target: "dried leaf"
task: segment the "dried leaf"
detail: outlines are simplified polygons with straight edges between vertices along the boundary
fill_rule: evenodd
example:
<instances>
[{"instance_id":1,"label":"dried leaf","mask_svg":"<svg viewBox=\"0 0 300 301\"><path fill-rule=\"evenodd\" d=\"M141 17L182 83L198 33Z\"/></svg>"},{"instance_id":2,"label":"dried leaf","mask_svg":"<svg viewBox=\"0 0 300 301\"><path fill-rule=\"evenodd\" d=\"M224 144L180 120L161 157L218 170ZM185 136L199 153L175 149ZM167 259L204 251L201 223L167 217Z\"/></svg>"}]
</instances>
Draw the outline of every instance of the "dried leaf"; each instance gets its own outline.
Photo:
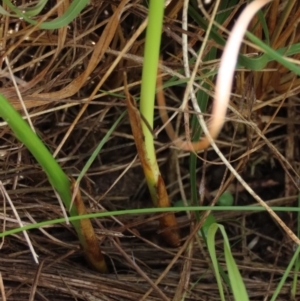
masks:
<instances>
[{"instance_id":1,"label":"dried leaf","mask_svg":"<svg viewBox=\"0 0 300 301\"><path fill-rule=\"evenodd\" d=\"M141 123L141 117L139 112L135 105L133 97L129 93L125 87L126 100L130 122L137 149L142 166L146 179L151 196L153 204L157 207L170 207L170 203L169 199L164 182L161 176L157 166L152 166L148 159L146 147L145 146ZM162 234L165 240L169 245L176 246L180 245L180 239L178 231L177 222L174 213L169 213L159 218L160 226L162 230Z\"/></svg>"}]
</instances>

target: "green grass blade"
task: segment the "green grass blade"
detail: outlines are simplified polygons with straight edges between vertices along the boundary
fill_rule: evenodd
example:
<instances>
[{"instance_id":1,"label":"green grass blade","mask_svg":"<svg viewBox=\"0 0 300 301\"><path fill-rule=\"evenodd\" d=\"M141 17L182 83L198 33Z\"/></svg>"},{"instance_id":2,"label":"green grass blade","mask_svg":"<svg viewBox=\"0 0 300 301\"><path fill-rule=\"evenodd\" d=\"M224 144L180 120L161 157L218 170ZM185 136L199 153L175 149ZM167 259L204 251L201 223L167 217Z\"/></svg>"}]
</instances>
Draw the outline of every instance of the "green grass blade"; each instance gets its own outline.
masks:
<instances>
[{"instance_id":1,"label":"green grass blade","mask_svg":"<svg viewBox=\"0 0 300 301\"><path fill-rule=\"evenodd\" d=\"M36 16L40 13L47 3L47 0L40 0L37 5L33 6L34 7L29 7L25 9L25 15L28 17L32 17Z\"/></svg>"},{"instance_id":2,"label":"green grass blade","mask_svg":"<svg viewBox=\"0 0 300 301\"><path fill-rule=\"evenodd\" d=\"M7 0L2 1L14 12L19 16L25 15L27 17L32 17L37 15L40 13L47 3L47 0L41 0L34 6L23 9L22 10L12 4L11 1ZM1 9L0 11L2 15L3 11L3 10L7 13L5 15L13 16L3 9L3 8L1 5Z\"/></svg>"},{"instance_id":3,"label":"green grass blade","mask_svg":"<svg viewBox=\"0 0 300 301\"><path fill-rule=\"evenodd\" d=\"M142 121L142 128L145 138L145 143L149 160L152 166L157 165L154 146L154 140L152 132L149 131L148 124L153 130L154 114L154 107L156 87L156 81L159 57L162 27L164 8L164 2L160 0L151 0L149 6L149 19L146 35L144 55L144 60L142 74L141 96L140 103L140 111L147 122L148 126Z\"/></svg>"},{"instance_id":4,"label":"green grass blade","mask_svg":"<svg viewBox=\"0 0 300 301\"><path fill-rule=\"evenodd\" d=\"M223 236L224 242L224 249L226 264L233 294L236 301L249 301L249 300L245 285L242 278L234 259L232 255L230 246L228 238L225 229L223 225L219 225L219 228Z\"/></svg>"},{"instance_id":5,"label":"green grass blade","mask_svg":"<svg viewBox=\"0 0 300 301\"><path fill-rule=\"evenodd\" d=\"M13 15L9 13L0 5L0 15L2 15L14 17Z\"/></svg>"},{"instance_id":6,"label":"green grass blade","mask_svg":"<svg viewBox=\"0 0 300 301\"><path fill-rule=\"evenodd\" d=\"M259 71L265 68L268 63L272 61L276 60L288 68L290 67L293 69L289 69L299 75L299 68L286 60L282 55L289 56L300 53L300 43L295 44L275 50L272 49L267 45L261 41L252 34L247 31L246 35L252 42L256 44L265 51L265 53L256 58L252 58L239 54L237 68L244 67L253 71ZM206 20L205 20L198 14L197 10L190 6L189 8L189 12L192 17L202 28L206 29L208 25ZM210 37L212 39L218 44L222 46L226 45L226 40L214 29L212 29Z\"/></svg>"},{"instance_id":7,"label":"green grass blade","mask_svg":"<svg viewBox=\"0 0 300 301\"><path fill-rule=\"evenodd\" d=\"M219 228L223 236L224 242L224 251L227 269L230 282L231 286L230 286L236 301L249 301L245 286L239 271L232 255L230 246L229 242L224 226L215 223L211 225L208 231L207 240L207 244L209 251L210 256L214 267L220 295L221 300L225 300L224 295L221 279L219 272L218 262L215 249L215 233Z\"/></svg>"},{"instance_id":8,"label":"green grass blade","mask_svg":"<svg viewBox=\"0 0 300 301\"><path fill-rule=\"evenodd\" d=\"M266 53L262 56L267 56L267 62L271 58L282 64L284 66L288 68L289 70L294 72L295 74L300 75L300 68L295 65L294 63L290 62L284 57L282 56L284 55L288 56L288 55L300 53L300 44L296 44L289 47L282 48L276 51L264 43L258 38L249 32L247 32L246 35L250 40L261 48ZM293 51L290 50L292 49Z\"/></svg>"},{"instance_id":9,"label":"green grass blade","mask_svg":"<svg viewBox=\"0 0 300 301\"><path fill-rule=\"evenodd\" d=\"M282 288L285 283L285 282L289 276L293 266L295 264L296 260L299 260L300 248L300 246L298 246L291 260L290 260L289 264L282 277L274 293L273 294L272 299L271 297L270 301L276 301L277 298Z\"/></svg>"},{"instance_id":10,"label":"green grass blade","mask_svg":"<svg viewBox=\"0 0 300 301\"><path fill-rule=\"evenodd\" d=\"M26 123L19 114L7 100L4 96L0 94L0 115L8 124L14 133L17 138L26 146L46 172L50 182L55 188L59 192L63 192L66 186L66 184L69 180L64 173L61 168L52 156L48 150L35 133L32 131L27 122Z\"/></svg>"},{"instance_id":11,"label":"green grass blade","mask_svg":"<svg viewBox=\"0 0 300 301\"><path fill-rule=\"evenodd\" d=\"M295 263L294 273L292 286L291 291L291 293L295 300L297 292L297 287L299 275L300 265L300 260L299 256L298 256ZM300 236L300 212L298 212L297 215L297 234L299 238ZM298 195L298 208L300 208L300 192Z\"/></svg>"},{"instance_id":12,"label":"green grass blade","mask_svg":"<svg viewBox=\"0 0 300 301\"><path fill-rule=\"evenodd\" d=\"M214 267L215 275L217 282L219 292L221 300L224 301L225 301L225 299L223 287L221 277L220 278L219 266L216 253L215 244L215 236L218 229L218 224L215 223L210 226L210 227L207 234L207 245L213 266Z\"/></svg>"},{"instance_id":13,"label":"green grass blade","mask_svg":"<svg viewBox=\"0 0 300 301\"><path fill-rule=\"evenodd\" d=\"M294 298L295 300L296 298L297 290L297 286L299 279L298 281L299 275L300 266L300 262L299 253L296 259L294 270L293 282L292 283L291 294Z\"/></svg>"},{"instance_id":14,"label":"green grass blade","mask_svg":"<svg viewBox=\"0 0 300 301\"><path fill-rule=\"evenodd\" d=\"M71 202L71 194L70 190L71 184L68 178L54 158L46 147L39 138L32 130L28 124L23 119L19 114L7 100L4 96L0 94L0 116L7 122L9 126L12 130L17 138L19 140L25 145L45 171L49 180L51 184L59 194L66 207L66 208L70 208ZM78 214L74 205L70 211L70 215L73 216ZM75 221L73 224L78 234L79 232L80 234L79 223Z\"/></svg>"},{"instance_id":15,"label":"green grass blade","mask_svg":"<svg viewBox=\"0 0 300 301\"><path fill-rule=\"evenodd\" d=\"M222 207L202 206L186 206L181 207L172 207L152 208L134 209L113 211L101 212L69 217L70 222L78 221L82 219L101 218L106 217L126 215L146 214L157 213L177 212L194 211L205 211L209 210L214 211L230 211L234 210L248 212L265 211L265 208L258 206L238 206L230 207L226 206ZM13 234L28 230L34 229L48 225L58 224L66 222L66 218L59 218L55 219L46 221L32 224L24 226L25 227L16 228L0 233L0 238ZM278 212L300 212L300 208L288 207L270 207L273 211Z\"/></svg>"},{"instance_id":16,"label":"green grass blade","mask_svg":"<svg viewBox=\"0 0 300 301\"><path fill-rule=\"evenodd\" d=\"M76 18L89 2L89 0L73 0L64 15L57 18L51 21L44 22L38 26L40 27L38 28L44 29L51 30L60 28L67 25L73 21ZM19 18L22 18L27 22L35 26L38 22L34 20L30 19L26 12L24 13L19 9L13 5L10 1L6 0L4 0L10 9L16 13ZM29 15L32 13L30 11Z\"/></svg>"},{"instance_id":17,"label":"green grass blade","mask_svg":"<svg viewBox=\"0 0 300 301\"><path fill-rule=\"evenodd\" d=\"M259 23L262 25L263 33L264 33L267 45L270 45L270 38L269 31L265 16L264 15L262 11L259 11L257 14L259 19Z\"/></svg>"},{"instance_id":18,"label":"green grass blade","mask_svg":"<svg viewBox=\"0 0 300 301\"><path fill-rule=\"evenodd\" d=\"M72 197L71 193L71 182L45 146L42 142L29 126L22 118L9 102L0 93L0 115L8 124L18 139L25 145L45 171L50 182L60 196L71 217L77 216L85 212L84 204L80 204L81 200L78 194L77 197L76 205L71 206ZM70 221L75 229L84 252L87 259L95 268L102 272L106 272L106 265L101 253L100 248L97 250L97 241L90 220L78 220Z\"/></svg>"}]
</instances>

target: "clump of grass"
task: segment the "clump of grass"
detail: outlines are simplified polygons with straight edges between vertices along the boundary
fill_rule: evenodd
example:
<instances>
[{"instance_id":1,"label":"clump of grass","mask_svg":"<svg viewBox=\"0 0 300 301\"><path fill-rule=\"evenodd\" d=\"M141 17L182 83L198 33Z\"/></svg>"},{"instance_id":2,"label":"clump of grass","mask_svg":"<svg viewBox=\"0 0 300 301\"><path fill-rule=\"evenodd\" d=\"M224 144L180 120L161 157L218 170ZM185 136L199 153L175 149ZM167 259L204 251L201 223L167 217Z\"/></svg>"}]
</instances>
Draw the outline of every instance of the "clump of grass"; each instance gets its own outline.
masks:
<instances>
[{"instance_id":1,"label":"clump of grass","mask_svg":"<svg viewBox=\"0 0 300 301\"><path fill-rule=\"evenodd\" d=\"M187 237L184 244L184 248L180 249L176 255L169 253L162 253L162 257L160 258L164 258L164 261L162 265L159 259L154 263L155 267L159 266L159 273L163 276L156 277L156 282L154 286L152 282L148 280L150 279L145 278L151 286L155 291L156 294L160 289L159 285L160 281L164 281L166 282L161 282L161 287L165 287L166 283L167 284L169 289L164 291L165 290L161 289L161 292L163 292L162 299L167 299L166 295L167 297L168 295L169 299L173 299L175 297L173 296L178 296L183 299L186 298L186 299L190 298L191 299L195 297L202 296L203 292L203 285L207 285L207 282L211 283L211 275L212 274L208 273L208 278L206 278L206 274L202 271L207 269L207 264L203 264L202 262L203 256L199 254L198 250L196 248L192 249L191 246L196 247L194 246L201 248L201 246L199 242L199 240L207 240L208 250L211 259L213 263L213 267L210 267L215 271L216 279L218 280L220 293L219 294L223 297L221 298L226 298L226 292L222 294L222 288L224 288L224 283L222 283L222 279L226 283L228 288L230 288L227 293L228 293L228 296L234 293L232 293L235 288L239 289L245 286L242 284L244 283L240 282L242 280L237 269L236 268L236 264L233 259L230 252L230 248L236 247L235 248L235 252L238 248L240 248L233 245L233 240L230 241L230 245L227 239L226 234L223 227L220 225L215 224L217 220L219 224L220 224L220 215L214 213L216 211L222 211L222 219L225 217L223 217L226 213L226 215L234 217L235 223L241 215L241 212L248 212L249 210L258 211L265 211L265 208L260 207L256 206L246 207L245 206L241 207L240 206L224 207L221 206L216 208L217 207L206 206L200 207L198 206L199 202L199 194L197 187L197 183L198 179L196 177L196 172L197 172L199 176L199 171L197 170L197 166L196 162L197 158L197 154L193 152L191 154L191 162L190 167L191 165L190 171L191 175L193 175L189 184L189 188L191 188L193 192L192 195L193 204L197 205L192 207L171 208L173 207L167 208L159 208L157 209L153 208L144 210L136 211L137 210L131 211L117 211L100 213L96 213L92 215L88 214L76 215L72 217L71 215L70 220L70 221L75 222L76 220L80 226L82 224L78 221L84 219L94 218L97 217L101 218L110 216L114 216L126 214L141 214L157 212L163 212L165 213L170 211L168 210L175 211L185 211L192 212L192 217L194 213L195 217L196 216L198 222L195 227L191 227L190 233L189 237ZM289 41L293 40L296 44L290 45L286 44L282 44L282 43L278 46L279 48L275 47L274 44L266 43L268 45L266 45L249 34L247 36L253 41L259 45L260 49L264 49L265 53L256 57L253 58L253 52L251 57L247 51L252 48L249 47L248 49L243 47L243 48L240 52L237 65L238 67L242 67L243 70L246 69L245 73L250 72L247 70L252 70L257 73L257 78L262 75L267 77L265 78L269 78L269 75L263 75L267 73L268 72L259 72L259 70L261 70L267 66L269 67L267 68L273 68L275 62L274 61L275 58L289 68L287 74L288 74L288 76L285 76L285 80L289 78L289 76L291 75L289 74L290 70L295 70L295 72L299 72L297 70L298 67L294 65L291 61L287 61L283 56L284 54L287 55L291 55L296 53L300 51L296 49L299 47L296 42L296 39L294 40L293 35L288 38ZM134 285L129 281L133 281L130 278L125 281L119 281L118 284L118 292L114 292L114 290L110 288L117 284L116 280L112 286L110 282L110 285L106 286L109 279L107 278L101 278L102 277L97 275L97 278L96 275L94 281L88 282L84 282L87 283L85 287L81 284L81 288L83 287L84 287L84 291L82 294L78 293L78 298L82 298L83 299L87 297L86 292L90 293L95 297L99 298L103 298L104 297L100 294L104 294L101 290L101 292L92 289L94 283L98 283L99 279L101 279L102 288L103 287L108 288L109 292L108 293L104 292L110 297L107 297L108 299L113 295L115 299L115 297L120 295L120 291L124 292L124 286L126 290L126 283L130 283L131 287L127 287L128 291L132 292L133 291L136 293L132 296L128 293L128 299L132 298L132 300L136 300L138 298L142 298L146 299L146 295L151 293L147 292L148 288L145 289L145 285L143 282L143 286L139 286L135 281ZM264 281L260 279L260 285L261 285L257 291L255 291L255 297L252 298L257 298L258 292L262 296L266 296L269 292L273 294L271 298L274 300L276 299L279 293L286 296L288 294L286 293L290 288L290 286L286 284L285 288L284 285L285 282L291 274L291 270L293 265L296 261L298 257L299 251L299 247L294 253L293 257L290 262L288 266L284 271L284 273L282 273L283 267L285 263L280 266L279 263L276 268L280 267L280 270L277 272L280 273L280 276L283 275L279 284L275 284L275 281L272 281L272 287L273 287L277 286L274 292L270 289L268 281ZM201 91L200 90L197 94L196 93L198 102L201 108L201 112L205 112L206 102L209 98L209 91L207 90L212 90L214 89L213 82L213 80L212 82L214 76L217 72L217 67L213 70L209 70L209 66L211 65L205 65L205 68L199 68L196 66L194 67L201 72L202 72L201 76L196 76L195 82L193 79L191 83L195 86L199 85L199 80L201 84L204 79L205 83L206 84L200 86L204 88L205 86L205 90ZM198 10L195 10L195 6L193 2L193 5L190 5L189 9L190 17L194 20L198 20L201 25L198 27L203 28L208 28L207 30L210 41L205 47L209 48L213 45L217 47L221 48L225 45L226 39L224 39L222 33L223 33L223 29L217 29L217 27L213 26L211 32L209 30L209 16L201 19L201 15ZM143 249L142 250L143 254L142 257L139 253L139 248L134 248L135 240L134 242L132 241L136 238L129 237L130 241L129 240L130 248L130 253L133 248L132 263L133 261L132 267L134 270L134 267L139 265L140 263L139 259L140 260L146 265L152 267L152 265L154 261L152 257L150 261L148 258L146 253L151 254L149 257L153 254L153 250L157 251L157 257L160 257L161 252L159 255L157 249L149 249L144 246L146 245L143 245ZM142 142L143 138L141 134L145 129L147 133L148 133L153 136L153 129L149 129L149 125L145 122L143 121L143 117L140 117L140 113L136 110L136 106L134 104L134 97L132 97L128 92L127 95L127 100L129 100L128 105L132 105L131 109L134 113L133 118L134 118L138 117L140 121L139 125L141 126L142 124L146 126L144 130L140 128L138 133L141 137ZM42 223L40 223L37 225L32 225L26 226L22 229L13 229L0 234L0 237L4 237L2 236L9 234L17 233L17 230L19 231L27 229L32 229L35 227L41 227L41 229L44 225L48 225L56 223L62 223L66 221L66 219L62 219L58 220L53 220ZM206 213L202 213L202 211L208 211L212 210L215 218L211 219L201 228L205 228L205 234L200 237L200 233L196 227L200 227L202 222L203 222L203 217L205 217ZM64 270L61 275L66 276L62 278L66 281L70 280L70 282L67 282L68 288L68 290L74 292L74 288L76 288L75 282L78 283L76 277L78 275L72 274L68 274L67 277ZM194 120L192 123L192 136L190 140L196 143L199 138L197 138L194 134L196 133L197 135L201 133L201 130L199 130L198 122L197 117L199 116L194 116ZM220 268L223 265L218 263L218 262L223 260L223 256L225 258L225 262L227 265L228 271L230 275L231 280L227 280L226 277L226 273L224 277ZM259 22L256 20L253 24L251 28L251 30L256 28L260 28L261 24L264 24L268 18L264 18L264 15L261 13L259 13ZM295 212L299 212L299 208L289 207L283 207L275 208L272 206L268 207L276 212L277 210ZM176 81L178 85L182 85L187 83L188 79L184 78L179 80L180 76L184 77L188 77L187 75L183 76L182 74L177 75L176 74L177 78L176 77L172 78L174 85ZM170 278L168 278L169 276L166 271L166 273L165 274L161 274L162 269L166 268L166 270L170 269L172 267L171 263L176 261L178 263L177 264L174 270L175 273L170 273L172 274ZM298 268L296 267L294 275L294 282L292 291L292 295L296 297L297 299L297 274ZM208 59L203 61L207 62L205 64L211 60L215 60L217 58L215 49L213 50L212 48L211 53L210 51L206 57ZM182 6L183 5L179 2L172 1L172 5L174 9L176 9L177 13L181 10ZM222 232L220 233L224 234L221 239L216 240L214 236L218 228ZM222 13L226 12L228 13L232 12L231 11L227 9L226 2L226 1L222 1L222 3L220 3L225 5L225 7L219 9ZM127 251L126 246L127 246L125 242L124 242L126 238L122 238L119 243L123 248L124 246L124 252L126 252ZM133 86L135 85L129 84L127 88L125 84L125 87L120 87L121 92L125 88L126 91L130 90L135 88L130 88L130 85ZM243 296L235 297L239 300L247 300L248 297L244 294ZM225 189L230 181L231 175L227 181L226 179L226 183L220 189L220 190ZM181 264L181 262L183 267L182 271L179 276L178 269L178 264ZM256 269L255 262L251 262L251 264L249 263L251 270ZM210 294L210 298L213 294L217 293L214 290L214 286L211 286ZM218 246L218 241L221 241L220 240L224 241L224 248ZM110 256L110 252L116 256L113 252L116 250L114 249L108 249L107 247L107 252ZM195 60L190 60L190 64L189 68L192 66L196 65ZM293 1L288 1L290 5L287 5L284 11L288 13L288 6L290 6L292 2ZM126 56L123 52L125 58L127 59L131 59L135 56L132 55L130 56ZM68 183L68 191L70 191L70 182L68 178L66 178ZM75 84L71 86L75 89L70 92L71 93L76 93ZM128 68L128 78L131 79L130 68ZM113 53L113 51L117 52L116 51L112 49L107 49L108 53ZM60 92L63 93L61 91L58 91L54 92L56 96L59 96ZM268 37L268 32L267 33L264 27L264 36ZM55 280L47 280L51 281L51 286L55 286L54 281ZM251 295L252 294L251 289L248 289L249 298ZM116 45L118 40L116 37L113 44ZM106 95L113 95L113 92L109 91ZM152 272L151 270L152 275L156 272L155 268L153 268ZM223 21L217 21L224 25L225 20L221 20ZM190 40L191 44L189 45L189 49L194 46ZM93 64L97 64L95 59L94 62L90 65L90 69ZM171 80L170 82L166 82L165 84L170 86L172 83L170 84ZM272 5L276 5L276 1L272 1ZM155 93L155 86L151 91L151 92ZM110 61L110 58L108 54L107 57L107 61ZM167 267L165 266L167 262L171 264ZM122 257L121 261L123 262L126 257ZM118 35L122 35L121 31L118 31ZM112 132L113 131L115 124L111 127ZM196 244L194 243L194 239L196 239L198 243ZM247 262L243 260L243 265L247 264ZM193 273L190 273L191 270L191 266L192 266L193 269ZM221 250L222 248L222 252L219 251L218 253L214 250ZM239 81L239 77L237 77L236 79L237 83ZM227 1L227 5L228 4L229 6L231 1ZM165 76L164 81L165 81L169 80ZM257 270L258 270L262 267L258 265ZM86 169L83 169L83 175L86 171ZM199 279L195 281L195 277L199 277ZM249 284L245 282L247 289ZM151 113L153 117L153 108L150 113ZM79 195L76 196L79 197L75 200L80 200ZM272 49L269 46L274 47L274 48L272 53ZM95 53L94 59L97 57L96 52ZM218 13L217 16L221 16L221 13ZM240 165L238 164L236 168L237 169L238 169ZM280 86L283 90L284 86L284 85ZM23 275L21 270L19 275ZM187 284L185 286L181 285L183 283ZM206 97L206 101L201 102L201 100L205 100ZM71 267L73 268L76 266L75 264ZM90 272L89 277L93 274ZM122 277L119 279L124 279L122 274ZM153 295L154 299L157 295ZM228 14L226 18L226 19L229 18ZM113 24L110 24L111 29ZM216 295L215 297L216 298L220 298ZM182 69L179 71L183 73ZM205 173L203 171L203 178ZM202 194L200 197L203 197L203 192ZM187 264L190 263L192 262L192 265ZM275 244L274 240L271 241ZM204 246L204 251L206 251L205 247ZM226 22L230 22L227 19ZM117 25L121 27L121 24ZM255 31L256 35L258 31ZM270 38L272 34L269 34ZM191 38L194 35L190 35ZM117 79L117 76L113 77ZM242 87L242 84L238 86ZM122 95L118 97L123 97L123 95ZM122 150L124 146L122 144ZM181 257L182 253L184 256ZM99 145L97 145L101 148L99 143ZM186 250L185 254L183 252ZM71 280L72 280L74 279L73 283ZM176 15L176 12L173 13ZM114 11L115 7L113 7ZM213 20L217 20L217 18ZM100 47L99 45L96 47ZM236 60L232 60L230 61L234 61ZM164 71L166 70L168 69L164 69ZM155 69L155 73L156 75L156 71ZM176 73L172 73L173 75ZM45 97L46 93L44 93ZM120 111L118 111L119 115ZM177 261L175 260L177 257ZM267 9L266 11L263 12L267 12ZM195 107L194 110L196 111ZM130 262L130 258L129 261L127 262ZM53 272L56 273L57 271ZM85 273L82 274L86 275ZM54 279L54 276L53 278L50 279ZM272 38L269 39L272 40ZM253 45L250 46L253 47ZM118 74L117 71L116 74ZM288 81L287 82L284 83L288 83ZM106 131L106 129L103 130ZM69 206L66 207L69 208ZM192 221L194 221L193 218ZM234 2L233 0L232 3ZM280 23L279 21L278 24ZM275 32L277 31L276 29ZM99 56L99 51L98 54ZM87 74L89 73L88 71ZM261 73L260 75L258 74ZM78 85L79 86L82 84ZM118 135L120 134L119 132ZM188 139L189 141L189 136ZM95 152L94 155L96 154ZM114 161L113 164L115 163ZM130 231L129 227L128 228ZM197 260L194 259L199 259ZM140 278L140 273L139 276ZM252 281L250 284L251 285Z\"/></svg>"}]
</instances>

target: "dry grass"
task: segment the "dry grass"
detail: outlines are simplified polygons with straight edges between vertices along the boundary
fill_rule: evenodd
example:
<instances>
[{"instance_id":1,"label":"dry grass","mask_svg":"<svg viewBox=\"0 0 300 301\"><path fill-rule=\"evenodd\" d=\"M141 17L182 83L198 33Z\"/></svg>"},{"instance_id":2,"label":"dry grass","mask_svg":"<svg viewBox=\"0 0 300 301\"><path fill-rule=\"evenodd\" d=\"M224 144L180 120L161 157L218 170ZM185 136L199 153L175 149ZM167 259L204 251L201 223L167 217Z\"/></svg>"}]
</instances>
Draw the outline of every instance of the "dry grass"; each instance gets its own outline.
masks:
<instances>
[{"instance_id":1,"label":"dry grass","mask_svg":"<svg viewBox=\"0 0 300 301\"><path fill-rule=\"evenodd\" d=\"M95 147L121 113L126 110L123 93L123 71L127 72L132 94L139 94L144 37L132 40L133 33L148 14L141 1L130 1L117 25L104 29L108 19L121 1L93 2L68 28L52 31L34 30L24 22L4 17L1 24L2 55L6 55L34 128L69 175L76 177ZM6 300L154 300L180 300L186 292L186 300L220 300L204 243L191 234L196 222L181 214L178 218L182 233L182 248L168 249L157 233L157 216L132 216L92 221L110 267L110 275L101 275L90 269L82 258L74 231L67 225L51 226L28 232L34 250L39 256L39 265L35 264L23 234L6 237L1 243L0 290ZM229 120L217 142L220 148L255 191L270 205L295 205L298 191L293 182L298 179L299 158L299 89L292 84L296 79L286 73L280 89L263 91L259 85L255 88L261 99L254 103L246 103L251 97L241 91L252 81L237 81L228 116ZM225 224L230 237L235 258L245 282L251 300L267 300L274 290L293 253L293 245L266 213L221 212L216 214L217 219ZM119 125L82 182L83 196L90 212L152 206L146 190L127 116ZM6 125L1 123L1 165L0 178L24 224L62 217L62 211L44 173L28 152L16 139ZM209 203L218 191L226 188L232 191L239 206L255 202L227 172L211 149L200 154L198 183L205 181L205 203ZM175 152L169 148L170 144L162 131L156 143L159 159L173 202L190 194L188 154ZM166 12L165 32L163 36L164 73L171 75L182 68L180 1L172 1ZM10 76L7 63L2 62L0 82L0 91L21 111L21 104ZM2 230L18 227L18 223L11 207L1 197L0 224ZM257 140L255 129L245 126L245 121L256 121L269 141L294 169L268 148L264 139ZM174 112L180 105L183 87L167 89L168 104ZM189 32L190 45L196 52L198 39L205 34L191 21ZM279 215L295 232L296 220L293 214ZM129 41L132 45L127 54L122 56L114 70L109 69ZM290 278L277 300L289 300ZM104 34L114 36L111 45L105 44ZM193 250L184 250L189 241L193 242ZM212 68L219 62L213 61L206 64ZM221 252L222 244L221 239L216 246ZM94 88L102 81L101 91ZM294 10L298 11L299 4L294 4ZM187 273L190 281L185 283ZM251 88L245 91L252 94Z\"/></svg>"}]
</instances>

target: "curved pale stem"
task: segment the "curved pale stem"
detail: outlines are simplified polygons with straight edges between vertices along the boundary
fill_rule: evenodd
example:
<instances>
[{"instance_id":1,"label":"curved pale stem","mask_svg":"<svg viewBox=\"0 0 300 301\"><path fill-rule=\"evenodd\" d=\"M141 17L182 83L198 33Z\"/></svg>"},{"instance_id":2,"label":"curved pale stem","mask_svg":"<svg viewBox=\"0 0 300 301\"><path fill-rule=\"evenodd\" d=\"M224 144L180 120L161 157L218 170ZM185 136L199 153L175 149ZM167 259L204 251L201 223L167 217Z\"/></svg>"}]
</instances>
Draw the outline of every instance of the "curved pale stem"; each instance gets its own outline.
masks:
<instances>
[{"instance_id":1,"label":"curved pale stem","mask_svg":"<svg viewBox=\"0 0 300 301\"><path fill-rule=\"evenodd\" d=\"M229 102L235 68L237 61L239 51L244 35L251 20L258 10L272 0L257 0L250 3L243 11L239 17L228 39L222 56L216 84L216 89L212 113L212 117L210 122L209 131L212 138L217 137L224 123L227 109ZM166 126L165 126L167 133L176 146L187 151L198 151L207 148L210 144L206 136L202 140L195 142L185 141L177 137L172 126L168 121L165 101L163 93L161 89L161 79L158 79L158 85L159 87L157 97L161 119Z\"/></svg>"}]
</instances>

